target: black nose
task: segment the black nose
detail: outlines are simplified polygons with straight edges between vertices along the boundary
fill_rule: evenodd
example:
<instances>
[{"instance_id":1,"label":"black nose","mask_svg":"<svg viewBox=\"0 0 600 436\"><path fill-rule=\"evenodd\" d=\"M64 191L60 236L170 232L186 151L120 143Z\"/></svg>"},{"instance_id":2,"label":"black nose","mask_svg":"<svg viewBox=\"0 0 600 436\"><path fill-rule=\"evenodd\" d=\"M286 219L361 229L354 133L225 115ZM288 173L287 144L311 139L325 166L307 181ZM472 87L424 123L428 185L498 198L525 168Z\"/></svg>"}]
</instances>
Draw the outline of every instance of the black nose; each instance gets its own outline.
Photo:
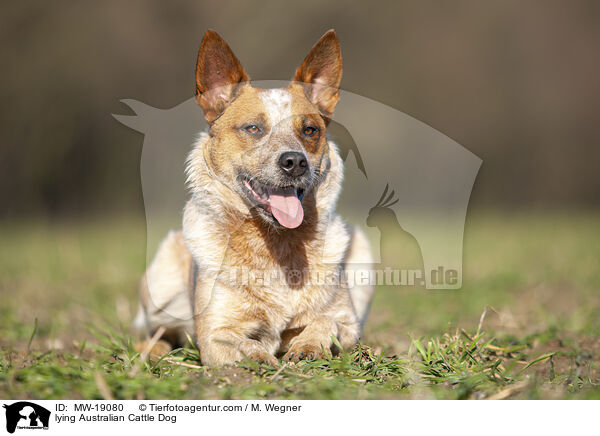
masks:
<instances>
[{"instance_id":1,"label":"black nose","mask_svg":"<svg viewBox=\"0 0 600 436\"><path fill-rule=\"evenodd\" d=\"M282 153L279 159L279 165L283 172L288 175L292 177L298 177L304 174L308 167L308 163L305 155L300 152L291 151Z\"/></svg>"}]
</instances>

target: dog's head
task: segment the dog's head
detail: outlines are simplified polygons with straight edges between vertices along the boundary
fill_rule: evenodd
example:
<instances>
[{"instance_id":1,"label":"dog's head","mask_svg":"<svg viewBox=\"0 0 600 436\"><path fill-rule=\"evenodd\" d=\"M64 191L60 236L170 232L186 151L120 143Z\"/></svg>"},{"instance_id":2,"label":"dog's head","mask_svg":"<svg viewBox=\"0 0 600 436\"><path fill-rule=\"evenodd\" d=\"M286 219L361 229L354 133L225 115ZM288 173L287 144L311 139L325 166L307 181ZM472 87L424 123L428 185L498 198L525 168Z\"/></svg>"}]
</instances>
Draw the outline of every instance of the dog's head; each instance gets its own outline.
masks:
<instances>
[{"instance_id":1,"label":"dog's head","mask_svg":"<svg viewBox=\"0 0 600 436\"><path fill-rule=\"evenodd\" d=\"M210 139L204 146L204 159L210 170L229 186L245 204L253 208L262 219L276 227L295 228L301 225L304 215L303 200L306 195L313 195L328 162L328 145L326 137L326 127L339 98L339 88L342 72L342 61L338 38L332 29L320 39L298 68L288 87L281 89L259 89L250 85L248 76L229 47L215 31L209 31L205 34L199 51L196 72L196 100L203 110L209 126Z\"/></svg>"}]
</instances>

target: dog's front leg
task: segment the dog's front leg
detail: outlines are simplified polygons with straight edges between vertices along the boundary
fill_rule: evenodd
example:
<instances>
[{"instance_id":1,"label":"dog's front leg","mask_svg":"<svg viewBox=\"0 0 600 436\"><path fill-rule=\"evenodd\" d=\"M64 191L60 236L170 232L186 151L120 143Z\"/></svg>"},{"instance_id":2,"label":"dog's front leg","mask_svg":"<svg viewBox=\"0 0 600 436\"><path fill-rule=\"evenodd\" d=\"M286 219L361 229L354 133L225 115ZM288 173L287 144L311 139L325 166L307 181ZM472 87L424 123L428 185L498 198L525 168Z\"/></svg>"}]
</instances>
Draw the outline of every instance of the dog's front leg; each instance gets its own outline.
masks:
<instances>
[{"instance_id":1,"label":"dog's front leg","mask_svg":"<svg viewBox=\"0 0 600 436\"><path fill-rule=\"evenodd\" d=\"M196 330L202 363L209 366L218 366L231 364L246 359L277 366L278 362L270 349L276 349L279 343L279 337L269 333L268 329L264 329L264 322L253 318L236 303L235 299L220 298L213 295L211 302L197 319ZM262 325L263 330L259 340L252 338Z\"/></svg>"},{"instance_id":2,"label":"dog's front leg","mask_svg":"<svg viewBox=\"0 0 600 436\"><path fill-rule=\"evenodd\" d=\"M296 362L303 359L320 359L326 357L325 353L329 353L332 345L332 336L338 336L338 327L336 321L331 317L325 315L315 319L306 326L303 331L291 340L289 348L287 352L282 359L284 360Z\"/></svg>"},{"instance_id":3,"label":"dog's front leg","mask_svg":"<svg viewBox=\"0 0 600 436\"><path fill-rule=\"evenodd\" d=\"M202 364L209 366L218 366L227 365L247 359L258 362L278 366L278 360L267 348L264 344L257 340L251 339L240 333L239 328L229 327L222 327L205 331L204 330L202 339L199 340L199 345Z\"/></svg>"},{"instance_id":4,"label":"dog's front leg","mask_svg":"<svg viewBox=\"0 0 600 436\"><path fill-rule=\"evenodd\" d=\"M221 328L213 331L209 338L200 345L201 360L204 365L213 366L219 366L232 364L246 359L261 363L266 363L272 366L278 366L278 359L259 341L254 339L239 337L235 332L225 328Z\"/></svg>"}]
</instances>

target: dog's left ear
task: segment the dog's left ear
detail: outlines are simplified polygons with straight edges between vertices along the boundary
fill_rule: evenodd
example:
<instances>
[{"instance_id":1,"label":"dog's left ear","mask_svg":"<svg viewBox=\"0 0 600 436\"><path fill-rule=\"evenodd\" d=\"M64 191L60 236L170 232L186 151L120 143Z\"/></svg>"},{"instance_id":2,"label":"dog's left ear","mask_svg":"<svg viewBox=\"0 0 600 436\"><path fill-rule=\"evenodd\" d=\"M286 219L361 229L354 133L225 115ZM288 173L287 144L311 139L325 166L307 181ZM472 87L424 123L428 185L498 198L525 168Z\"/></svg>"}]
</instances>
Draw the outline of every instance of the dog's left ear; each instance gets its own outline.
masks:
<instances>
[{"instance_id":1,"label":"dog's left ear","mask_svg":"<svg viewBox=\"0 0 600 436\"><path fill-rule=\"evenodd\" d=\"M335 31L332 29L325 33L315 45L298 68L292 81L300 82L304 86L308 99L318 108L322 115L330 119L339 99L339 86L341 81L342 71L342 59L340 45Z\"/></svg>"},{"instance_id":2,"label":"dog's left ear","mask_svg":"<svg viewBox=\"0 0 600 436\"><path fill-rule=\"evenodd\" d=\"M233 100L239 92L241 85L249 81L249 77L232 51L225 41L214 30L208 30L205 34L198 53L196 72L196 101L204 110L206 121L210 124L223 113L226 108Z\"/></svg>"}]
</instances>

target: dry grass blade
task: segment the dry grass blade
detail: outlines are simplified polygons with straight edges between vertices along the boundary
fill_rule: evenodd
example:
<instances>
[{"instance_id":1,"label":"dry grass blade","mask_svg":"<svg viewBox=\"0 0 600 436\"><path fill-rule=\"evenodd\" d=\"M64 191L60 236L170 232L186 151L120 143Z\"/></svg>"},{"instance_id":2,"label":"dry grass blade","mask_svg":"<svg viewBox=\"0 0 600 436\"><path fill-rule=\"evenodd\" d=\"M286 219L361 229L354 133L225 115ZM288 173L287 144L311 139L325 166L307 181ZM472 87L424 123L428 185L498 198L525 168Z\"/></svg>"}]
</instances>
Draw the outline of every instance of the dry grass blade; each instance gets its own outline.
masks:
<instances>
[{"instance_id":1,"label":"dry grass blade","mask_svg":"<svg viewBox=\"0 0 600 436\"><path fill-rule=\"evenodd\" d=\"M287 366L288 362L285 362L271 377L271 379L272 381L277 379L282 371Z\"/></svg>"},{"instance_id":2,"label":"dry grass blade","mask_svg":"<svg viewBox=\"0 0 600 436\"><path fill-rule=\"evenodd\" d=\"M508 398L519 391L521 391L527 384L527 382L521 382L510 386L487 398L487 400L502 400Z\"/></svg>"},{"instance_id":3,"label":"dry grass blade","mask_svg":"<svg viewBox=\"0 0 600 436\"><path fill-rule=\"evenodd\" d=\"M94 371L94 377L98 390L100 394L104 400L113 400L115 399L112 394L108 385L105 380L103 376L100 371Z\"/></svg>"},{"instance_id":4,"label":"dry grass blade","mask_svg":"<svg viewBox=\"0 0 600 436\"><path fill-rule=\"evenodd\" d=\"M477 330L476 336L478 336L481 332L482 327L485 317L487 313L488 306L486 305L480 317Z\"/></svg>"},{"instance_id":5,"label":"dry grass blade","mask_svg":"<svg viewBox=\"0 0 600 436\"><path fill-rule=\"evenodd\" d=\"M161 326L155 333L147 344L143 351L140 354L139 358L142 363L147 359L150 352L155 345L165 332L167 330ZM129 374L129 377L134 377L137 373L139 369L139 363L136 363L132 368Z\"/></svg>"},{"instance_id":6,"label":"dry grass blade","mask_svg":"<svg viewBox=\"0 0 600 436\"><path fill-rule=\"evenodd\" d=\"M169 363L172 364L189 368L198 369L204 369L204 367L197 365L190 364L183 362L176 361L171 359L164 359L164 361Z\"/></svg>"}]
</instances>

